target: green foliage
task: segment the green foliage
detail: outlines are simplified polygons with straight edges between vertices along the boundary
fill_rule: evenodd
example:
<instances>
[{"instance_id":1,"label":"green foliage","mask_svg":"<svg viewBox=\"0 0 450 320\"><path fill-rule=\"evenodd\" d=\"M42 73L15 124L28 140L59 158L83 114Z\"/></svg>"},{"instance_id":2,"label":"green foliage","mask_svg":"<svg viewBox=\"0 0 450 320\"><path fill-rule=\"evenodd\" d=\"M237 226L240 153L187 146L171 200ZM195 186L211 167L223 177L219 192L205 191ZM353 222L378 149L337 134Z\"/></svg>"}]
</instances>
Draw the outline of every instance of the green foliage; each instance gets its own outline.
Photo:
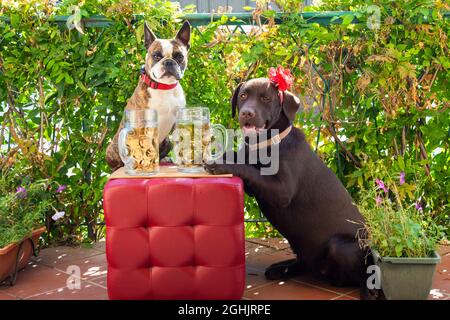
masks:
<instances>
[{"instance_id":1,"label":"green foliage","mask_svg":"<svg viewBox=\"0 0 450 320\"><path fill-rule=\"evenodd\" d=\"M51 209L54 200L50 192L51 186L45 181L40 181L32 183L19 185L16 183L20 180L24 182L19 176L18 172L11 172L7 173L3 173L0 180L0 248L12 243L22 240L26 236L30 235L33 230L41 226L49 209Z\"/></svg>"},{"instance_id":2,"label":"green foliage","mask_svg":"<svg viewBox=\"0 0 450 320\"><path fill-rule=\"evenodd\" d=\"M437 245L442 238L442 227L437 225L432 221L427 221L427 217L422 206L421 187L414 192L416 198L409 199L402 191L407 190L408 194L411 185L401 184L385 174L385 180L371 180L373 187L368 190L361 190L361 199L359 208L366 221L365 224L368 231L368 237L362 240L363 244L377 250L382 257L426 257L431 256ZM380 167L386 171L386 168Z\"/></svg>"},{"instance_id":3,"label":"green foliage","mask_svg":"<svg viewBox=\"0 0 450 320\"><path fill-rule=\"evenodd\" d=\"M424 207L430 219L444 226L449 235L450 154L449 149L450 116L448 88L450 84L449 21L442 17L442 10L450 10L447 4L437 1L328 1L320 7L308 10L355 10L355 16L361 23L352 25L353 17L341 17L329 25L309 23L296 14L283 15L280 25L275 25L273 12L255 12L255 19L262 13L270 22L264 27L255 26L246 34L230 25L226 17L193 30L188 68L182 82L189 105L204 105L210 108L213 122L236 128L238 123L231 116L229 100L233 89L240 82L250 78L266 76L268 68L279 64L291 69L296 78L293 91L300 95L303 106L295 125L303 129L315 149L317 143L319 156L336 172L353 196L357 198L361 189L368 189L371 183L368 165L382 163L389 174L394 175L401 171L422 185L427 201ZM80 3L79 10L73 7L79 1L65 0L55 6L48 2L36 1L18 1L18 6L7 4L0 8L0 16L10 16L10 23L0 20L0 146L2 168L33 168L28 175L34 181L44 179L70 187L55 205L57 210L67 214L55 227L51 226L48 240L71 242L98 239L104 235L102 208L102 192L109 170L105 161L105 149L117 129L125 104L137 84L139 68L144 63L143 24L144 18L160 38L172 36L180 25L181 13L172 2L153 0L148 1L88 0ZM83 25L84 19L93 15L105 15L114 22L107 28ZM370 29L365 22L372 14L364 9L373 4L380 8L380 29ZM272 232L269 224L247 224L248 236L258 236ZM79 29L53 22L55 15L73 15L73 25L81 18ZM252 199L246 199L246 218L259 218L259 210ZM298 1L279 1L288 12L298 12ZM142 14L142 19L135 19L133 13Z\"/></svg>"}]
</instances>

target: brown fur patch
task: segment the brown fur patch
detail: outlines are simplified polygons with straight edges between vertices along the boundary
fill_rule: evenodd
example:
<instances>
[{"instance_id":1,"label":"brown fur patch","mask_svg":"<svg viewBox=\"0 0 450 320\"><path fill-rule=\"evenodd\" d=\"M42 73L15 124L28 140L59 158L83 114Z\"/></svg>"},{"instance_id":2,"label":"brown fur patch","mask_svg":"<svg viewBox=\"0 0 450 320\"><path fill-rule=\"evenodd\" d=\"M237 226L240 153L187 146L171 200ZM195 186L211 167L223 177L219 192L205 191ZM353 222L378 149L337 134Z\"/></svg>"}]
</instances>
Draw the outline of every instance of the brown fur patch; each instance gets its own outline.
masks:
<instances>
[{"instance_id":1,"label":"brown fur patch","mask_svg":"<svg viewBox=\"0 0 450 320\"><path fill-rule=\"evenodd\" d=\"M159 60L155 60L153 59L153 55L158 54L162 57L162 47L161 43L157 40L155 40L149 48L148 51L147 61L145 63L150 67L154 66Z\"/></svg>"},{"instance_id":2,"label":"brown fur patch","mask_svg":"<svg viewBox=\"0 0 450 320\"><path fill-rule=\"evenodd\" d=\"M187 56L188 52L186 48L179 40L175 39L171 40L171 42L173 48L172 57L175 58L178 53L182 54L183 56L183 61L180 63L179 64L182 70L183 70L186 68L187 62Z\"/></svg>"},{"instance_id":3,"label":"brown fur patch","mask_svg":"<svg viewBox=\"0 0 450 320\"><path fill-rule=\"evenodd\" d=\"M171 43L173 47L173 52L182 52L184 56L185 55L187 54L187 50L185 46L178 40L177 39L173 39L172 41L171 39Z\"/></svg>"}]
</instances>

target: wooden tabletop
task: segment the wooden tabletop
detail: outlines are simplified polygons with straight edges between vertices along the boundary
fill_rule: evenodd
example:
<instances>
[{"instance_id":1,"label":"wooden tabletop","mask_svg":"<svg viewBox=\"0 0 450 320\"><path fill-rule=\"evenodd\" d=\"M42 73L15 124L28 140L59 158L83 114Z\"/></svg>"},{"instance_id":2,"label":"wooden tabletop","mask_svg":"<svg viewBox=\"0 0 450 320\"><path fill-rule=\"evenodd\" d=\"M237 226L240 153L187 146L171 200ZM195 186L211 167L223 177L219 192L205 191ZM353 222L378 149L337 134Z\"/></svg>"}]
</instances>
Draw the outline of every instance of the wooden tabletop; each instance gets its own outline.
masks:
<instances>
[{"instance_id":1,"label":"wooden tabletop","mask_svg":"<svg viewBox=\"0 0 450 320\"><path fill-rule=\"evenodd\" d=\"M129 175L125 173L125 169L123 166L114 172L109 176L109 179L126 179L147 178L196 178L228 177L232 177L232 174L228 174L212 175L205 171L197 173L184 173L178 171L175 165L164 165L160 167L158 173L150 175Z\"/></svg>"}]
</instances>

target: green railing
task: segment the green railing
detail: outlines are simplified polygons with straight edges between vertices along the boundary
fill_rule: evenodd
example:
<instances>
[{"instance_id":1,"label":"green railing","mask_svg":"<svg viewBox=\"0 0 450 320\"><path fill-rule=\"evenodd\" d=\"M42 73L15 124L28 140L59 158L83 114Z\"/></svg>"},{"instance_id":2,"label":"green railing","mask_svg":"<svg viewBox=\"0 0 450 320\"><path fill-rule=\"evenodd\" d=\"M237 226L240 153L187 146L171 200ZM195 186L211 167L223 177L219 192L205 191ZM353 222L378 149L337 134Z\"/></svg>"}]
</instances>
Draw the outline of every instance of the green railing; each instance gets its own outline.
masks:
<instances>
[{"instance_id":1,"label":"green railing","mask_svg":"<svg viewBox=\"0 0 450 320\"><path fill-rule=\"evenodd\" d=\"M246 13L234 13L224 14L200 13L185 14L181 18L188 20L194 27L205 25L212 21L216 21L220 20L222 16L227 16L227 25L250 25L254 23L253 13L250 12ZM352 23L362 23L365 21L360 21L356 16L358 12L348 11L323 11L319 12L307 12L292 14L291 15L302 17L305 23L316 23L321 25L340 24L343 18L351 15L355 16L353 20ZM85 27L106 27L113 23L113 21L103 16L90 16L82 19L82 22ZM70 16L64 16L58 15L53 17L52 21L59 24L65 24ZM274 18L275 23L281 23L284 16L289 14L284 13L276 13ZM444 19L450 19L450 12L443 12L442 15ZM134 20L137 21L144 19L142 15L134 15ZM4 16L0 16L0 20L9 22L9 18ZM263 14L260 19L263 23L267 21Z\"/></svg>"}]
</instances>

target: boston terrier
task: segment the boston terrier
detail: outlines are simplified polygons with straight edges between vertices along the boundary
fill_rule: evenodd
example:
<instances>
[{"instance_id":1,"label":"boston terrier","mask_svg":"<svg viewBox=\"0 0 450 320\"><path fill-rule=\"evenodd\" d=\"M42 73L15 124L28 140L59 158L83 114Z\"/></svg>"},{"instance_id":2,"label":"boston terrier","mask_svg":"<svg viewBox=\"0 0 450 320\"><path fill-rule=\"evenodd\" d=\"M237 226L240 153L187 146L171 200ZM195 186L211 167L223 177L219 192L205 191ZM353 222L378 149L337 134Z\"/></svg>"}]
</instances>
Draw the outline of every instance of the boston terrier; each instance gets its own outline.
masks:
<instances>
[{"instance_id":1,"label":"boston terrier","mask_svg":"<svg viewBox=\"0 0 450 320\"><path fill-rule=\"evenodd\" d=\"M138 84L133 94L127 103L126 110L152 108L156 109L158 113L158 120L159 154L160 159L164 158L169 152L171 148L171 144L167 137L174 126L176 118L176 111L186 105L184 92L179 82L183 77L187 64L190 45L190 24L186 20L174 39L158 39L146 23L144 29L145 41L145 45L147 52L144 65L142 68ZM123 119L112 141L107 148L106 153L106 160L108 164L113 171L123 166L119 153L118 146L118 138L120 130L124 127Z\"/></svg>"}]
</instances>

